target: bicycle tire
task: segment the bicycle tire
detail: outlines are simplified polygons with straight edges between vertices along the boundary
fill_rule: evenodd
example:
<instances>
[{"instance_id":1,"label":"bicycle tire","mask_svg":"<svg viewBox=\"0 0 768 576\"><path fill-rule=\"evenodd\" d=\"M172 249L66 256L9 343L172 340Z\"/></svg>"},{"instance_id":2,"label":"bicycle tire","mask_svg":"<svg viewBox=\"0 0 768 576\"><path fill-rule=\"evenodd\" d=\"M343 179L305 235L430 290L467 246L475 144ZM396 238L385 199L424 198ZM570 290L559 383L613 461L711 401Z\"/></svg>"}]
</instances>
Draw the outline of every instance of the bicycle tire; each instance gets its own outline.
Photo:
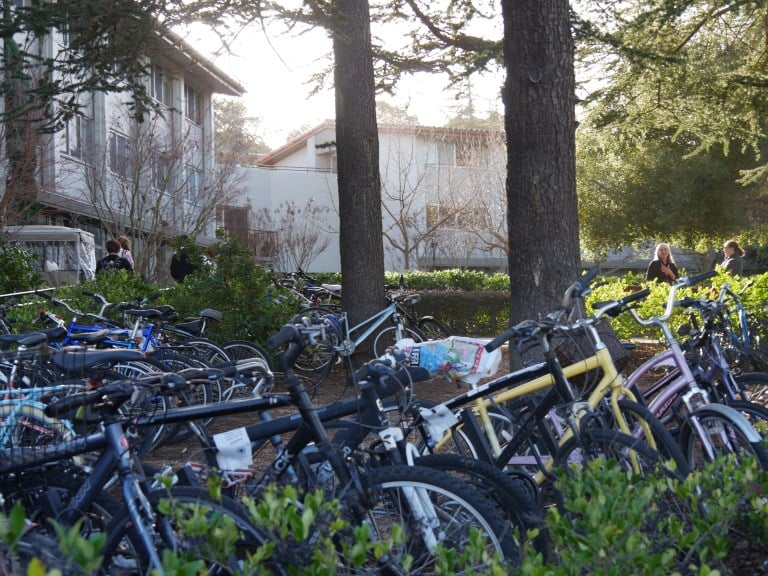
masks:
<instances>
[{"instance_id":1,"label":"bicycle tire","mask_svg":"<svg viewBox=\"0 0 768 576\"><path fill-rule=\"evenodd\" d=\"M516 536L522 547L527 539L528 530L536 529L540 530L540 536L534 540L534 547L539 552L544 553L548 552L548 538L540 504L538 489L532 481L527 481L520 477L509 476L491 464L474 459L452 454L431 454L416 458L413 464L440 470L458 478L488 498L503 514L516 531Z\"/></svg>"},{"instance_id":2,"label":"bicycle tire","mask_svg":"<svg viewBox=\"0 0 768 576\"><path fill-rule=\"evenodd\" d=\"M695 411L694 414L703 430L714 445L713 447L717 452L716 456L720 454L731 454L746 453L754 457L761 469L768 469L768 451L760 441L753 442L747 437L739 426L732 421L724 414L708 408L704 407ZM685 455L688 459L691 467L697 469L710 460L700 445L701 440L689 420L681 428L679 441Z\"/></svg>"},{"instance_id":3,"label":"bicycle tire","mask_svg":"<svg viewBox=\"0 0 768 576\"><path fill-rule=\"evenodd\" d=\"M380 468L368 470L361 479L368 490L368 517L378 540L385 541L391 540L391 528L399 523L404 532L403 541L395 543L391 554L399 558L409 555L412 559L411 570L415 573L427 574L434 571L434 556L422 539L419 529L427 529L423 522L414 517L407 507L403 492L414 489L419 496L419 501L428 503L440 510L439 517L431 517L440 525L430 530L430 535L452 549L459 550L468 539L472 527L478 528L488 539L488 552L491 557L497 552L502 561L512 566L519 563L519 552L511 527L496 508L483 496L464 483L439 470L420 466L385 466Z\"/></svg>"},{"instance_id":4,"label":"bicycle tire","mask_svg":"<svg viewBox=\"0 0 768 576\"><path fill-rule=\"evenodd\" d=\"M66 466L36 468L11 477L7 477L0 481L0 489L5 500L5 510L6 514L14 504L19 503L25 511L26 518L32 523L33 533L42 538L58 543L58 534L49 520L62 521L57 510L49 509L49 504L55 502L64 508L87 478L81 469ZM78 515L77 520L82 522L81 531L84 536L105 531L112 518L120 512L123 504L102 489L86 513ZM27 552L20 551L22 562L36 555L36 551L32 549ZM54 568L54 565L46 563L47 568ZM45 562L47 558L40 558Z\"/></svg>"},{"instance_id":5,"label":"bicycle tire","mask_svg":"<svg viewBox=\"0 0 768 576\"><path fill-rule=\"evenodd\" d=\"M644 440L650 447L659 452L667 459L673 461L681 479L688 475L690 471L689 463L678 443L673 435L647 407L639 403L624 399L618 401L619 409L626 420L632 436ZM642 426L647 426L652 438L648 438ZM608 414L612 414L609 409Z\"/></svg>"},{"instance_id":6,"label":"bicycle tire","mask_svg":"<svg viewBox=\"0 0 768 576\"><path fill-rule=\"evenodd\" d=\"M371 356L374 358L379 358L385 353L387 348L397 345L397 326L391 326L383 329L377 333L371 345ZM421 342L425 339L417 330L411 327L404 326L402 329L402 338L411 338L415 342Z\"/></svg>"},{"instance_id":7,"label":"bicycle tire","mask_svg":"<svg viewBox=\"0 0 768 576\"><path fill-rule=\"evenodd\" d=\"M762 372L751 372L753 373L741 374L734 377L736 382L746 395L746 400L762 404L768 404L768 373Z\"/></svg>"},{"instance_id":8,"label":"bicycle tire","mask_svg":"<svg viewBox=\"0 0 768 576\"><path fill-rule=\"evenodd\" d=\"M423 317L417 322L417 327L425 340L433 340L444 339L450 337L452 333L445 324L431 317Z\"/></svg>"},{"instance_id":9,"label":"bicycle tire","mask_svg":"<svg viewBox=\"0 0 768 576\"><path fill-rule=\"evenodd\" d=\"M310 391L316 391L321 383L326 380L332 369L339 359L339 349L342 343L343 337L337 330L328 327L325 332L325 339L305 346L292 367L301 373L307 381L305 385ZM336 316L333 312L325 308L319 307L310 307L302 310L301 315L310 317L316 314L320 317L330 314ZM276 372L276 380L280 380L280 374Z\"/></svg>"},{"instance_id":10,"label":"bicycle tire","mask_svg":"<svg viewBox=\"0 0 768 576\"><path fill-rule=\"evenodd\" d=\"M234 544L235 556L226 559L199 558L203 549L193 535L177 533L181 542L165 543L169 545L180 545L184 551L194 554L196 558L209 561L209 574L227 574L236 573L240 560L249 552L266 543L266 536L250 522L247 510L239 503L225 496L214 500L207 489L193 486L174 486L167 490L157 490L150 493L148 497L155 514L162 517L160 502L166 500L186 505L204 507L215 515L219 515L230 518L240 531L240 537ZM107 526L107 538L102 551L104 559L103 565L107 565L107 569L100 572L106 576L112 576L112 562L118 559L125 564L125 557L121 558L126 541L134 543L138 541L133 523L125 507ZM132 550L133 559L136 563L135 570L131 574L148 574L148 558L138 550ZM285 574L281 567L270 564L268 568L277 574Z\"/></svg>"},{"instance_id":11,"label":"bicycle tire","mask_svg":"<svg viewBox=\"0 0 768 576\"><path fill-rule=\"evenodd\" d=\"M233 362L234 361L253 358L263 359L271 370L273 367L273 362L268 352L262 346L246 340L231 340L222 344L222 347Z\"/></svg>"},{"instance_id":12,"label":"bicycle tire","mask_svg":"<svg viewBox=\"0 0 768 576\"><path fill-rule=\"evenodd\" d=\"M182 347L190 347L194 352L198 359L206 363L212 368L223 363L232 361L221 345L207 338L190 338L179 342L178 345Z\"/></svg>"},{"instance_id":13,"label":"bicycle tire","mask_svg":"<svg viewBox=\"0 0 768 576\"><path fill-rule=\"evenodd\" d=\"M762 405L754 402L735 400L728 400L726 404L741 413L753 427L763 439L768 439L768 407Z\"/></svg>"},{"instance_id":14,"label":"bicycle tire","mask_svg":"<svg viewBox=\"0 0 768 576\"><path fill-rule=\"evenodd\" d=\"M661 453L653 449L642 440L612 429L594 428L581 430L580 438L571 437L561 446L554 458L553 464L554 470L560 470L567 474L574 473L579 473L584 462L598 460L611 460L615 462L628 472L638 475L646 476L660 473L664 476L676 478L678 473L669 470L664 464L666 459Z\"/></svg>"}]
</instances>

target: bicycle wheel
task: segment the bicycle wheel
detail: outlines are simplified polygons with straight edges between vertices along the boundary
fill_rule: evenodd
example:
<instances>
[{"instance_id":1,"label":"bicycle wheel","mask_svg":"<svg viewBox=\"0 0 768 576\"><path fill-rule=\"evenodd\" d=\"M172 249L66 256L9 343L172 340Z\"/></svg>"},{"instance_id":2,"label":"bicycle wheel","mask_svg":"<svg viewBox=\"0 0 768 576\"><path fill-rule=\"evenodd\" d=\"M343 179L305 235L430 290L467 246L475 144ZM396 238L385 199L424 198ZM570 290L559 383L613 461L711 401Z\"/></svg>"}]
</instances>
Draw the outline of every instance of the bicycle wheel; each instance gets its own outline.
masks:
<instances>
[{"instance_id":1,"label":"bicycle wheel","mask_svg":"<svg viewBox=\"0 0 768 576\"><path fill-rule=\"evenodd\" d=\"M671 471L665 467L665 457L642 440L615 430L598 428L582 430L578 439L574 436L568 439L559 449L553 462L553 467L567 473L578 473L587 461L602 460L615 462L625 470L634 474L642 476L659 475L678 477L678 473Z\"/></svg>"},{"instance_id":2,"label":"bicycle wheel","mask_svg":"<svg viewBox=\"0 0 768 576\"><path fill-rule=\"evenodd\" d=\"M206 363L209 367L214 367L220 364L231 361L231 359L223 347L215 342L205 338L191 338L179 342L178 345L181 349L191 349L193 356Z\"/></svg>"},{"instance_id":3,"label":"bicycle wheel","mask_svg":"<svg viewBox=\"0 0 768 576\"><path fill-rule=\"evenodd\" d=\"M325 339L306 345L293 366L310 380L310 386L316 387L324 381L339 358L339 351L343 338L339 332L329 327L325 332ZM313 307L304 309L301 314L309 318L316 317L321 318L326 315L333 314L330 310L320 307Z\"/></svg>"},{"instance_id":4,"label":"bicycle wheel","mask_svg":"<svg viewBox=\"0 0 768 576\"><path fill-rule=\"evenodd\" d=\"M431 317L424 317L418 320L417 328L425 340L431 340L444 339L450 337L452 334L446 325L439 321Z\"/></svg>"},{"instance_id":5,"label":"bicycle wheel","mask_svg":"<svg viewBox=\"0 0 768 576\"><path fill-rule=\"evenodd\" d=\"M679 441L685 455L688 459L692 468L699 469L707 462L722 454L734 454L744 456L752 456L763 469L768 469L768 451L761 443L761 438L753 429L751 434L729 418L727 415L713 409L704 407L695 411L689 418L681 429Z\"/></svg>"},{"instance_id":6,"label":"bicycle wheel","mask_svg":"<svg viewBox=\"0 0 768 576\"><path fill-rule=\"evenodd\" d=\"M742 374L735 376L735 380L746 397L746 400L764 405L768 405L768 373L760 372L752 372L754 373Z\"/></svg>"},{"instance_id":7,"label":"bicycle wheel","mask_svg":"<svg viewBox=\"0 0 768 576\"><path fill-rule=\"evenodd\" d=\"M492 465L481 461L452 454L434 454L420 457L414 460L415 465L438 469L461 480L486 497L502 512L515 531L516 537L522 545L527 538L527 531L531 529L539 529L542 533L534 542L535 548L544 554L548 549L545 525L538 500L539 495L537 486L531 481L507 475Z\"/></svg>"},{"instance_id":8,"label":"bicycle wheel","mask_svg":"<svg viewBox=\"0 0 768 576\"><path fill-rule=\"evenodd\" d=\"M743 401L728 400L727 405L733 408L742 414L763 439L768 439L768 407L753 402Z\"/></svg>"},{"instance_id":9,"label":"bicycle wheel","mask_svg":"<svg viewBox=\"0 0 768 576\"><path fill-rule=\"evenodd\" d=\"M272 362L267 352L258 345L245 340L232 340L222 345L222 346L231 359L235 361L250 359L258 359L263 360L270 369L272 369ZM235 381L229 380L222 386L221 393L222 400L227 400L245 397L252 397L252 389L248 386L235 384Z\"/></svg>"},{"instance_id":10,"label":"bicycle wheel","mask_svg":"<svg viewBox=\"0 0 768 576\"><path fill-rule=\"evenodd\" d=\"M212 498L206 489L190 486L175 486L167 490L152 491L148 496L156 517L170 519L170 525L176 528L173 541L157 543L174 550L184 558L203 560L208 568L207 574L236 574L249 553L266 543L266 539L261 532L250 523L247 510L237 502L224 496L217 500ZM125 507L107 527L107 537L102 553L104 558L100 573L109 576L116 574L149 574L148 557L134 544L138 541L132 521ZM223 520L232 522L240 534L229 551L230 556L220 558L206 538L210 533L212 525L216 525ZM203 513L210 522L198 524L199 531L190 528L184 520ZM267 564L269 569L276 574L285 573L280 567Z\"/></svg>"},{"instance_id":11,"label":"bicycle wheel","mask_svg":"<svg viewBox=\"0 0 768 576\"><path fill-rule=\"evenodd\" d=\"M404 532L402 540L395 543L390 555L399 559L407 555L412 558L411 571L423 575L435 573L434 551L437 543L453 550L460 550L469 543L473 527L477 529L487 538L487 552L490 557L496 554L509 565L516 565L519 561L518 549L510 526L487 499L462 482L438 470L419 466L387 466L367 471L362 480L368 489L370 506L366 518L379 541L392 541L392 529L398 524Z\"/></svg>"},{"instance_id":12,"label":"bicycle wheel","mask_svg":"<svg viewBox=\"0 0 768 576\"><path fill-rule=\"evenodd\" d=\"M650 447L659 452L668 460L673 461L681 479L687 476L690 471L689 463L675 438L656 416L646 407L639 403L628 400L619 400L618 405L622 415L625 419L632 436L646 442ZM612 426L618 430L618 424L612 411L608 409L606 413Z\"/></svg>"},{"instance_id":13,"label":"bicycle wheel","mask_svg":"<svg viewBox=\"0 0 768 576\"><path fill-rule=\"evenodd\" d=\"M271 369L273 364L269 354L266 350L259 345L246 340L232 340L223 344L222 347L232 361L254 358L258 358L264 360Z\"/></svg>"},{"instance_id":14,"label":"bicycle wheel","mask_svg":"<svg viewBox=\"0 0 768 576\"><path fill-rule=\"evenodd\" d=\"M371 354L373 358L379 358L384 354L387 348L395 345L398 340L398 329L395 325L383 329L376 335L371 346ZM424 338L415 328L403 327L401 331L401 337L413 339L415 343L424 341Z\"/></svg>"},{"instance_id":15,"label":"bicycle wheel","mask_svg":"<svg viewBox=\"0 0 768 576\"><path fill-rule=\"evenodd\" d=\"M24 510L26 517L31 523L32 533L38 537L38 542L48 539L54 541L54 551L57 550L58 535L50 521L64 522L61 514L87 477L81 469L66 464L57 466L37 468L4 478L0 481L0 489L5 501L4 512L8 513L14 504L20 504ZM74 520L82 521L81 532L85 537L105 531L107 525L122 507L121 503L102 489L86 513L78 513ZM19 548L20 561L25 563L33 557L38 556L38 550ZM62 573L81 573L77 571L66 571ZM27 574L25 570L21 572L12 572ZM46 564L50 569L55 566ZM35 542L31 537L28 542Z\"/></svg>"}]
</instances>

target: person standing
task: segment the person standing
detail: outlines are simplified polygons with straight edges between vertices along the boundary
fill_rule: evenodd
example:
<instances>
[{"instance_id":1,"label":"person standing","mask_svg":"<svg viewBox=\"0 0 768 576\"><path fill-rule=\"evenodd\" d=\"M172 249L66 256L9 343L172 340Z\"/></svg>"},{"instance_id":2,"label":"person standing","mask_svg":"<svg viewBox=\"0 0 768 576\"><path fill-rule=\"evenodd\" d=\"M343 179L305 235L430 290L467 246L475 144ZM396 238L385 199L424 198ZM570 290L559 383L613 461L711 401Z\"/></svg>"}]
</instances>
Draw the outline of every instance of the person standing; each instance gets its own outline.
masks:
<instances>
[{"instance_id":1,"label":"person standing","mask_svg":"<svg viewBox=\"0 0 768 576\"><path fill-rule=\"evenodd\" d=\"M722 263L723 270L733 275L741 276L743 273L743 256L745 255L745 251L736 240L731 239L731 240L726 241L723 247L724 259Z\"/></svg>"},{"instance_id":2,"label":"person standing","mask_svg":"<svg viewBox=\"0 0 768 576\"><path fill-rule=\"evenodd\" d=\"M647 270L647 281L655 280L671 284L678 278L679 274L670 249L669 245L665 243L661 243L656 246L654 259L650 263Z\"/></svg>"},{"instance_id":3,"label":"person standing","mask_svg":"<svg viewBox=\"0 0 768 576\"><path fill-rule=\"evenodd\" d=\"M109 270L117 271L122 270L127 270L131 272L132 268L129 262L124 258L119 255L121 248L120 244L117 240L109 239L106 244L107 255L102 258L97 262L96 269L96 274Z\"/></svg>"},{"instance_id":4,"label":"person standing","mask_svg":"<svg viewBox=\"0 0 768 576\"><path fill-rule=\"evenodd\" d=\"M186 235L181 235L176 240L176 249L172 257L170 265L170 272L173 279L178 283L183 283L186 277L199 269L199 258L194 241Z\"/></svg>"},{"instance_id":5,"label":"person standing","mask_svg":"<svg viewBox=\"0 0 768 576\"><path fill-rule=\"evenodd\" d=\"M128 261L131 267L131 270L133 270L135 266L134 260L131 252L130 247L129 239L125 236L119 236L115 239L120 243L121 249L118 256L120 256Z\"/></svg>"}]
</instances>

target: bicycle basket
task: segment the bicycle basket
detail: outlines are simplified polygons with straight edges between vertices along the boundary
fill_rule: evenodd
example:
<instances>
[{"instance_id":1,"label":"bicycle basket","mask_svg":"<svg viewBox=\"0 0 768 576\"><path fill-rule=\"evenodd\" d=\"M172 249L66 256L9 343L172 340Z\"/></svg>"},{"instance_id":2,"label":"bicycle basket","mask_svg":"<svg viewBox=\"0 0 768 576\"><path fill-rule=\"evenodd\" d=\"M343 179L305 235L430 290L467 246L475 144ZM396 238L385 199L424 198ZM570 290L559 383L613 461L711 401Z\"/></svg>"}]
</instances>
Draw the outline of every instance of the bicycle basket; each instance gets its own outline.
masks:
<instances>
[{"instance_id":1,"label":"bicycle basket","mask_svg":"<svg viewBox=\"0 0 768 576\"><path fill-rule=\"evenodd\" d=\"M594 343L584 330L579 330L562 337L555 345L555 351L560 362L564 366L578 361L595 354ZM610 352L617 370L621 371L626 366L630 356L630 352L619 339L608 320L604 319L596 323L598 333ZM586 391L599 381L601 375L594 372L573 377L569 380L576 388Z\"/></svg>"}]
</instances>

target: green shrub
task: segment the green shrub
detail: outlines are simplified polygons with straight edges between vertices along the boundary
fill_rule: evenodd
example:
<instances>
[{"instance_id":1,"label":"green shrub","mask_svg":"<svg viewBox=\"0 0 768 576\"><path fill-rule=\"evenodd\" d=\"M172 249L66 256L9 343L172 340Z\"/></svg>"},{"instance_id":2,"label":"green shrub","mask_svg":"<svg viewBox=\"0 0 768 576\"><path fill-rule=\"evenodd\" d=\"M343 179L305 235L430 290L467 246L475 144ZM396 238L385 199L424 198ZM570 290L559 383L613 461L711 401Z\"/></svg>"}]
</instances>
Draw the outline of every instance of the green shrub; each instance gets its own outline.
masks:
<instances>
[{"instance_id":1,"label":"green shrub","mask_svg":"<svg viewBox=\"0 0 768 576\"><path fill-rule=\"evenodd\" d=\"M546 519L556 557L554 565L546 565L540 555L529 555L524 560L519 574L549 574L553 575L594 574L608 575L705 574L729 573L739 562L744 540L750 544L746 549L767 550L766 497L768 493L768 474L753 461L721 458L680 483L657 477L637 478L609 463L594 461L577 474L562 475L556 486L564 494L565 510L549 508Z\"/></svg>"},{"instance_id":2,"label":"green shrub","mask_svg":"<svg viewBox=\"0 0 768 576\"><path fill-rule=\"evenodd\" d=\"M35 268L36 256L16 245L5 243L0 246L0 293L9 293L30 290L42 286L43 280L41 274Z\"/></svg>"},{"instance_id":3,"label":"green shrub","mask_svg":"<svg viewBox=\"0 0 768 576\"><path fill-rule=\"evenodd\" d=\"M262 343L295 313L295 307L289 303L275 300L273 293L272 273L253 261L247 249L234 240L214 245L212 259L214 264L209 271L198 271L163 294L163 301L174 306L180 317L197 316L202 309L215 308L224 314L221 322L210 325L210 338L221 341L244 339Z\"/></svg>"}]
</instances>

